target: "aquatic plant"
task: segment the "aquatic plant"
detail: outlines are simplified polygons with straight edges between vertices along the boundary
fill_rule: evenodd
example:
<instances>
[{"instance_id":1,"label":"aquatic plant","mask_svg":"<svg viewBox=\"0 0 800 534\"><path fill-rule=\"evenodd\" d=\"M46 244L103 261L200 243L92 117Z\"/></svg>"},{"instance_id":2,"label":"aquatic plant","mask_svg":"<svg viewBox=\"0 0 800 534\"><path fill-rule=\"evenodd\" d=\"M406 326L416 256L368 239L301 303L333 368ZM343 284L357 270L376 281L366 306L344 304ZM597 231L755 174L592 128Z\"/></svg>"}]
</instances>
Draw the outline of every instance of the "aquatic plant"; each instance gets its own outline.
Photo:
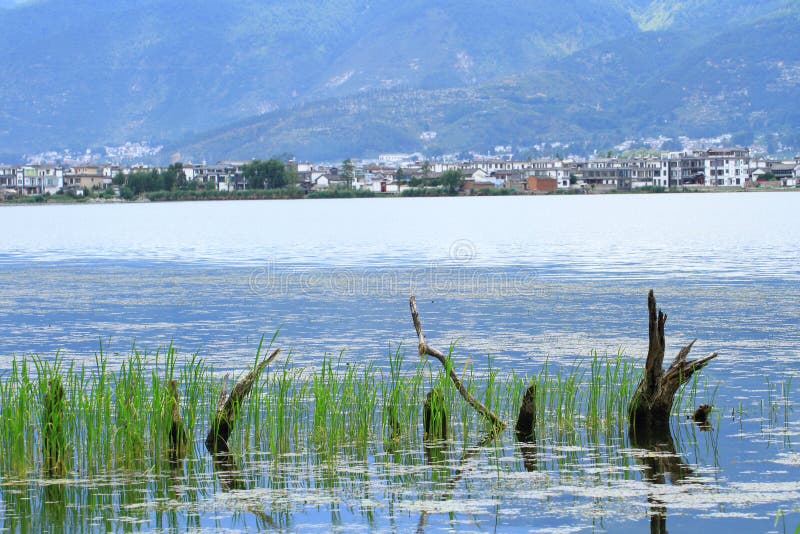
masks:
<instances>
[{"instance_id":1,"label":"aquatic plant","mask_svg":"<svg viewBox=\"0 0 800 534\"><path fill-rule=\"evenodd\" d=\"M319 364L307 367L293 365L291 354L255 379L250 396L240 404L229 442L234 455L212 462L201 443L218 408L221 391L235 388L233 379L222 378L196 354L182 356L172 346L150 354L135 349L114 369L101 349L91 366L69 363L60 356L46 360L33 356L15 358L0 379L0 479L0 504L15 523L2 523L10 529L36 530L37 520L76 525L73 530L86 529L92 513L82 519L64 507L37 504L81 502L88 510L114 510L118 516L126 502L134 505L122 515L141 522L157 513L157 524L197 523L197 502L216 499L214 490L270 488L276 500L268 514L276 524L290 524L294 508L280 497L288 492L311 493L335 512L344 495L363 503L365 518L373 502L403 503L411 492L415 501L440 502L454 499L461 484L472 489L471 469L500 482L508 471L540 471L536 477L524 480L529 489L546 493L553 484L584 484L587 477L602 485L648 476L648 469L669 468L681 473L698 464L717 463L722 411L731 407L714 409L708 431L684 417L700 402L713 403L717 386L704 377L694 378L676 396L673 421L674 445L685 461L651 462L664 455L638 455L628 436L626 407L641 373L621 349L606 355L593 351L569 365L546 360L534 375L497 372L493 357L463 356L451 345L444 368L423 359L406 359L402 347L364 364L347 363L343 355L325 355ZM535 415L534 432L519 442L509 433L484 434L493 425L464 401L448 375L457 371L466 390L506 421L515 421L525 392L533 385ZM771 381L762 398L764 436L786 449L793 405L792 380ZM429 390L440 415L433 427L446 428L447 440L425 440L424 401ZM186 455L178 454L170 432L177 412L186 432ZM63 476L67 483L18 482ZM600 518L609 504L600 498L593 508ZM142 492L161 501L142 505ZM740 415L747 408L739 404L739 425L749 422ZM104 511L103 528L114 529ZM264 361L259 352L248 368ZM63 402L58 393L58 382L63 388ZM263 509L250 512L262 518Z\"/></svg>"},{"instance_id":2,"label":"aquatic plant","mask_svg":"<svg viewBox=\"0 0 800 534\"><path fill-rule=\"evenodd\" d=\"M159 469L175 456L174 420L179 420L186 455L197 456L198 440L209 430L222 390L232 385L215 377L213 369L196 354L183 357L171 346L150 355L134 348L117 370L112 370L101 348L92 366L68 364L59 356L48 362L36 356L13 358L10 369L0 380L0 442L5 452L0 459L0 472L18 475L48 465L58 471L100 472L110 468ZM423 405L428 391L439 433L468 445L492 426L463 401L448 375L453 371L452 346L443 369L435 369L424 359L406 363L401 346L386 357L387 365L343 363L342 356L325 355L319 365L312 369L292 366L290 357L254 382L251 396L236 410L238 423L229 440L238 452L263 451L275 458L288 454L322 454L332 462L348 447L364 457L370 444L383 441L386 451L412 446L424 436ZM460 372L464 389L506 420L516 420L525 390L534 385L535 435L538 440L574 440L584 433L617 440L626 427L626 407L641 374L621 350L603 357L594 351L573 365L556 365L546 360L536 375L500 374L488 357L480 375L475 373L474 358L467 358ZM791 380L768 386L764 421L788 426L792 409ZM685 414L700 398L712 404L717 387L695 377L678 395L674 413Z\"/></svg>"}]
</instances>

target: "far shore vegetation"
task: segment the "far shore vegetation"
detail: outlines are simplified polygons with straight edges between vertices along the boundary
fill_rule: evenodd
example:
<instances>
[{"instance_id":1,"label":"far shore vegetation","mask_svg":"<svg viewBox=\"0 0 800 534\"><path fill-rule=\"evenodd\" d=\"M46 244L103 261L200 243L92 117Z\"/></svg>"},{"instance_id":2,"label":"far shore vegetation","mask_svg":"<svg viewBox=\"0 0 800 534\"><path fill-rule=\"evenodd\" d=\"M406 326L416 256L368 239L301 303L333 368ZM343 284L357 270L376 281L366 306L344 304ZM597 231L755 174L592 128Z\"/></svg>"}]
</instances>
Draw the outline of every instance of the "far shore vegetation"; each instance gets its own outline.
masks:
<instances>
[{"instance_id":1,"label":"far shore vegetation","mask_svg":"<svg viewBox=\"0 0 800 534\"><path fill-rule=\"evenodd\" d=\"M526 195L625 194L666 193L689 193L723 191L737 192L759 190L760 183L750 188L739 187L719 189L700 186L683 186L677 187L649 186L628 190L597 188L593 185L548 191L526 191L508 187L477 187L468 183L460 170L449 170L431 178L425 172L422 177L404 177L402 169L398 169L396 182L406 187L396 190L378 193L371 189L357 189L353 187L353 166L346 159L342 167L342 182L325 189L315 189L301 181L295 169L280 159L272 158L268 160L255 160L243 166L241 179L226 183L227 190L220 190L216 183L187 179L181 163L170 164L166 169L135 170L126 174L120 173L114 176L109 187L87 187L51 194L15 195L0 199L3 203L18 204L116 202L240 200L287 199L309 198L314 199L393 197L491 196ZM779 189L766 188L772 192Z\"/></svg>"}]
</instances>

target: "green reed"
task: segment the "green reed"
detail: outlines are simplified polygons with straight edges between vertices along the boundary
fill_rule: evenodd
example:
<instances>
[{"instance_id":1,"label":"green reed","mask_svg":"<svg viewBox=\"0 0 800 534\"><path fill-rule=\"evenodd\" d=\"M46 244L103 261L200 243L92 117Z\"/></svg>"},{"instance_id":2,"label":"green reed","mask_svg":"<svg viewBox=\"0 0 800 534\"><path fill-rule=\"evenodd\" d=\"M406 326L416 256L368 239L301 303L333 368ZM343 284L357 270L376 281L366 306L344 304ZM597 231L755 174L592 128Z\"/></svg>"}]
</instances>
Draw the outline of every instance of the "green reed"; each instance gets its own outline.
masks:
<instances>
[{"instance_id":1,"label":"green reed","mask_svg":"<svg viewBox=\"0 0 800 534\"><path fill-rule=\"evenodd\" d=\"M570 366L561 366L555 368L546 360L539 373L528 379L512 373L501 388L512 395L510 404L518 409L525 390L533 383L536 387L536 419L539 432L570 430L581 428L597 430L624 425L627 419L627 407L642 373L619 350L615 356L599 356L596 351L590 353L588 363L584 360Z\"/></svg>"},{"instance_id":2,"label":"green reed","mask_svg":"<svg viewBox=\"0 0 800 534\"><path fill-rule=\"evenodd\" d=\"M472 443L487 429L485 422L459 395L447 374L451 368L461 377L466 389L513 427L524 392L532 384L536 384L536 438L570 444L585 433L591 441L621 442L627 423L627 407L642 373L637 365L622 354L601 355L594 351L574 365L556 365L546 360L535 375L499 372L491 358L458 358L452 345L445 368L424 359L406 361L401 348L368 364L345 363L344 358L325 355L319 365L309 368L293 366L290 357L264 371L239 409L230 442L233 451L268 453L273 459L311 455L334 462L345 453L363 461L371 447L381 443L386 454L413 447L422 437L422 407L429 390L439 425L446 426L450 442ZM179 394L177 410L186 429L191 456L201 447L224 384L229 392L236 379L216 380L213 369L196 354L181 358L172 346L149 355L134 348L114 371L101 347L92 365L67 365L58 354L52 362L33 357L16 358L0 380L0 475L20 475L45 465L45 430L51 432L47 442L56 444L57 458L67 471L92 473L117 468L159 470L170 454L169 429L176 406L169 386L175 380ZM676 396L675 410L678 414L695 406L699 397L711 404L717 389L696 375ZM791 408L791 379L781 384L768 383L767 409L781 411L787 424ZM42 408L48 391L62 391L56 410ZM262 357L260 344L253 365ZM568 462L569 454L558 455Z\"/></svg>"},{"instance_id":3,"label":"green reed","mask_svg":"<svg viewBox=\"0 0 800 534\"><path fill-rule=\"evenodd\" d=\"M397 444L400 440L413 441L420 421L420 400L425 397L424 384L424 377L431 369L424 363L419 363L411 370L404 371L404 358L401 345L395 351L387 356L389 365L388 376L384 377L383 371L379 371L380 381L380 396L382 401L381 418L381 431L390 444Z\"/></svg>"},{"instance_id":4,"label":"green reed","mask_svg":"<svg viewBox=\"0 0 800 534\"><path fill-rule=\"evenodd\" d=\"M172 421L172 407L169 384L175 375L177 357L173 347L168 347L165 353L149 357L134 349L116 372L109 369L107 356L101 351L96 354L94 367L72 365L65 367L59 354L52 362L34 356L13 359L10 372L0 379L0 439L4 451L0 464L3 472L20 474L38 465L38 457L44 462L53 457L66 468L92 473L109 468L143 466L146 459L160 458L167 445L168 421ZM199 423L202 403L198 402L208 380L208 371L196 355L179 367L187 402L181 403L190 429L195 430ZM37 376L32 380L30 362Z\"/></svg>"},{"instance_id":5,"label":"green reed","mask_svg":"<svg viewBox=\"0 0 800 534\"><path fill-rule=\"evenodd\" d=\"M291 452L291 443L297 440L301 433L301 426L305 416L305 409L308 386L301 379L302 369L295 369L291 367L289 357L280 369L261 378L258 387L254 387L254 396L263 400L261 410L255 412L253 417L262 422L254 424L254 435L256 439L254 446L258 447L262 443L266 442L273 457L277 459L281 454ZM264 415L264 420L260 419L259 415Z\"/></svg>"},{"instance_id":6,"label":"green reed","mask_svg":"<svg viewBox=\"0 0 800 534\"><path fill-rule=\"evenodd\" d=\"M145 443L145 438L141 423L146 414L139 411L148 403L149 386L145 379L145 370L141 355L136 350L129 359L122 363L120 370L113 378L115 403L116 425L114 437L115 449L119 456L132 462L137 458L141 459L144 453Z\"/></svg>"},{"instance_id":7,"label":"green reed","mask_svg":"<svg viewBox=\"0 0 800 534\"><path fill-rule=\"evenodd\" d=\"M35 418L35 399L34 386L29 377L27 359L18 360L14 357L10 373L2 382L0 389L0 401L2 405L0 412L0 437L3 453L0 457L4 471L18 475L23 475L26 465L26 459L31 457L33 453L31 444L33 431L32 424Z\"/></svg>"},{"instance_id":8,"label":"green reed","mask_svg":"<svg viewBox=\"0 0 800 534\"><path fill-rule=\"evenodd\" d=\"M41 438L41 451L44 472L49 476L64 476L68 467L67 453L68 449L68 441L66 429L67 417L66 408L66 395L60 370L61 362L58 353L52 362L36 358L34 362L37 371L39 390L39 430Z\"/></svg>"},{"instance_id":9,"label":"green reed","mask_svg":"<svg viewBox=\"0 0 800 534\"><path fill-rule=\"evenodd\" d=\"M37 531L40 524L61 525L73 531L135 529L134 524L121 526L116 517L145 521L155 513L155 528L174 529L176 515L189 514L176 522L182 527L200 529L200 514L148 501L180 503L188 509L209 496L210 487L274 488L290 495L293 488L322 488L338 514L338 494L355 495L365 502L407 500L411 489L424 500L453 498L455 484L471 485L469 470L479 461L497 467L498 478L508 471L536 470L548 475L526 479L527 487L546 490L548 486L592 477L597 483L641 477L641 461L629 453L626 407L640 376L639 368L620 352L604 355L593 352L573 365L545 362L535 375L497 371L494 359L453 354L444 369L435 361L405 357L401 348L373 359L374 364L346 364L343 356L325 356L320 363L303 367L292 364L291 354L283 361L277 360L262 373L239 412L231 442L240 473L226 474L200 450L223 383L197 354L182 358L170 347L152 354L135 351L115 365L99 355L90 366L70 365L59 356L44 363L34 357L18 358L0 378L0 480L9 520L0 525L13 531ZM481 440L486 422L460 398L446 373L452 366L468 390L513 427L524 391L533 383L537 386L537 426L526 458L512 431L503 433L489 446ZM41 483L38 474L44 471L42 431L47 420L42 399L57 374L65 392L64 406L67 476L81 480L77 483ZM691 453L698 459L715 454L722 426L717 410L709 432L682 417L673 421L676 450L692 466ZM180 384L180 412L194 446L185 462L170 462L165 427L171 413L170 379ZM429 390L435 389L448 421L448 440L422 442L422 404ZM674 409L681 414L699 402L712 402L717 388L701 375L688 383ZM792 411L792 379L771 383L765 413L776 403L785 418ZM275 521L264 526L291 525L292 505L278 501L264 506ZM90 402L108 397L110 406L95 406ZM239 376L235 374L224 382L228 392ZM108 428L87 429L96 422ZM97 458L86 456L90 445ZM76 502L83 515L73 513Z\"/></svg>"}]
</instances>

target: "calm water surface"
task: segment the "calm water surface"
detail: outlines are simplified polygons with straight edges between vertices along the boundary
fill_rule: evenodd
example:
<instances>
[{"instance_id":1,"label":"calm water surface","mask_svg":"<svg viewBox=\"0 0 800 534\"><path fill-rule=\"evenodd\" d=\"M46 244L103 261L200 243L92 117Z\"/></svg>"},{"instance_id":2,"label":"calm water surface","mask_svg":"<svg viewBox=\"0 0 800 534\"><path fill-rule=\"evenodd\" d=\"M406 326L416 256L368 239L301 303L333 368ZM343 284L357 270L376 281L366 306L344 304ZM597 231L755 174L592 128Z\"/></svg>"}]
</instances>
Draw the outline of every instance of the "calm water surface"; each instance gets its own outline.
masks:
<instances>
[{"instance_id":1,"label":"calm water surface","mask_svg":"<svg viewBox=\"0 0 800 534\"><path fill-rule=\"evenodd\" d=\"M715 441L706 433L675 439L678 456L693 467L701 484L652 485L613 457L635 458L626 442L569 444L540 451L545 462L577 446L580 453L571 464L530 474L520 467L513 438L469 458L469 476L460 477L448 499L429 499L422 485L396 501L387 497L392 482L379 476L380 460L365 463L363 476L334 498L301 483L309 473L288 471L289 488L307 499L290 502L282 526L288 529L438 530L481 531L647 530L654 500L667 503L670 530L792 531L800 521L800 458L793 444L799 430L794 412L779 426L765 425L761 404L775 384L786 383L800 371L798 343L800 195L787 193L325 200L2 207L1 212L0 369L8 369L13 355L63 353L69 358L92 361L101 341L114 365L135 345L152 351L172 341L182 352L199 352L221 370L240 370L250 363L260 336L280 330L278 339L298 366L315 367L325 353L342 354L342 360L386 366L386 355L400 344L414 347L407 295L416 293L429 341L442 348L457 340L457 362L470 358L478 373L486 370L488 352L501 372L536 373L546 361L569 367L593 350L641 358L646 351L646 293L651 287L667 314L668 354L695 337L697 356L716 349L721 356L702 372L701 391L720 409ZM208 493L185 505L169 504L180 528L267 528L252 507L274 505L286 496L261 478L268 469L256 463L246 492L222 492L210 476ZM130 491L170 501L171 481L155 476ZM156 529L161 508L146 505L134 524ZM454 465L464 456L460 443L452 450ZM790 399L800 400L796 379ZM124 521L107 528L126 529ZM747 415L730 417L732 408Z\"/></svg>"}]
</instances>

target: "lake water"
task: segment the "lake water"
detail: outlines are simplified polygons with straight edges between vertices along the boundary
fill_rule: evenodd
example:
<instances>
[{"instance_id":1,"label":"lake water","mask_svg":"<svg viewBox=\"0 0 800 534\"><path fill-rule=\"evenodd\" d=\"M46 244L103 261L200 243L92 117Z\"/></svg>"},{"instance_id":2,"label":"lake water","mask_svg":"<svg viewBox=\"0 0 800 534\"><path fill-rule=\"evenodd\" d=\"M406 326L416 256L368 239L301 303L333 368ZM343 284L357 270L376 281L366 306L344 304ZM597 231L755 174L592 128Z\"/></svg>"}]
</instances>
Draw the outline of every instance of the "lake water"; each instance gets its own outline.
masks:
<instances>
[{"instance_id":1,"label":"lake water","mask_svg":"<svg viewBox=\"0 0 800 534\"><path fill-rule=\"evenodd\" d=\"M653 486L636 474L614 481L583 464L610 447L624 451L626 444L581 444L580 469L542 475L513 470L514 441L507 438L499 448L470 460L471 473L455 485L455 497L431 507L410 496L397 511L379 497L376 510L367 515L356 490L335 504L311 494L306 505L292 504L286 529L399 530L421 528L465 530L646 530L654 492L670 511L668 526L679 531L718 528L734 531L792 531L800 521L800 458L793 444L800 429L792 413L779 425L766 425L762 402L800 372L797 326L800 283L800 195L788 193L704 194L261 201L191 203L21 206L0 208L0 273L0 370L7 370L13 357L33 353L92 362L101 342L113 366L135 346L152 351L171 342L182 352L199 352L219 370L239 371L250 364L262 333L276 338L298 367L315 367L326 353L340 355L343 361L387 367L387 355L400 345L412 347L406 357L415 358L414 332L408 310L408 294L416 294L429 342L443 349L456 340L456 363L470 359L478 374L487 372L487 353L501 373L536 373L546 362L569 367L592 351L615 354L620 347L641 363L647 346L646 293L651 287L669 318L666 331L668 359L685 343L697 337L696 357L715 350L721 355L702 371L702 387L722 414L714 430L720 436L712 448L707 434L676 444L677 455L693 467L700 484ZM194 516L202 528L261 526L247 505L231 516L224 509L236 498L218 492L202 498L190 509L177 508L178 524L190 525ZM275 499L274 489L255 480L242 498L248 503ZM139 522L152 529L158 512L148 509ZM788 395L798 400L797 380ZM597 513L597 500L612 503ZM136 490L152 496L154 485Z\"/></svg>"}]
</instances>

